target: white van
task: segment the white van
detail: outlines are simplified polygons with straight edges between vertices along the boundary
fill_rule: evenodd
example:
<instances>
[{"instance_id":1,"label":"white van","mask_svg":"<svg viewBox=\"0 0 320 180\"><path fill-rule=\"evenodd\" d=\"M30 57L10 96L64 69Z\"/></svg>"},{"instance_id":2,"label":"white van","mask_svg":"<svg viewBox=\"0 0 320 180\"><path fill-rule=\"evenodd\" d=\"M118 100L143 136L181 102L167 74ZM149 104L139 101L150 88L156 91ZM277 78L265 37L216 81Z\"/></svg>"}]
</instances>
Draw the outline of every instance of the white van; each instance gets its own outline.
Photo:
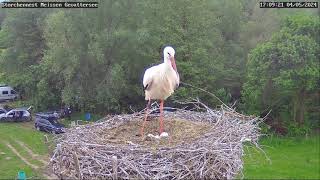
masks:
<instances>
[{"instance_id":1,"label":"white van","mask_svg":"<svg viewBox=\"0 0 320 180\"><path fill-rule=\"evenodd\" d=\"M13 100L17 98L18 98L18 94L16 92L12 87L5 85L0 85L0 101Z\"/></svg>"}]
</instances>

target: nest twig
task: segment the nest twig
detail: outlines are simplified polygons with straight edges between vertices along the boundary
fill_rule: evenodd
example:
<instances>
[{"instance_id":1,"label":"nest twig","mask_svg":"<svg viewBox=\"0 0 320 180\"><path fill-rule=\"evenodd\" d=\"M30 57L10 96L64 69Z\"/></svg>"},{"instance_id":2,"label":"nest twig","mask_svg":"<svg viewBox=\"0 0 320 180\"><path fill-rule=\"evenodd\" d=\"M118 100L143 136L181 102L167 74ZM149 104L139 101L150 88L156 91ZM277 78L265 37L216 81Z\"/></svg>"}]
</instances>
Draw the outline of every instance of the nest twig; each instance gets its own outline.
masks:
<instances>
[{"instance_id":1,"label":"nest twig","mask_svg":"<svg viewBox=\"0 0 320 180\"><path fill-rule=\"evenodd\" d=\"M260 119L255 117L242 115L222 106L220 110L213 110L199 102L192 102L205 109L204 112L189 111L180 109L174 112L166 112L165 117L174 117L188 121L209 123L211 126L210 131L206 133L201 137L188 144L179 144L174 147L163 147L156 149L139 144L130 143L116 144L108 143L98 134L109 129L116 128L121 125L130 121L143 120L143 111L137 113L111 116L107 117L96 123L72 128L66 133L56 138L57 145L52 156L51 161L53 172L61 178L84 179L183 179L231 179L240 174L243 167L243 141L249 141L258 146L257 142L260 135L258 126Z\"/></svg>"}]
</instances>

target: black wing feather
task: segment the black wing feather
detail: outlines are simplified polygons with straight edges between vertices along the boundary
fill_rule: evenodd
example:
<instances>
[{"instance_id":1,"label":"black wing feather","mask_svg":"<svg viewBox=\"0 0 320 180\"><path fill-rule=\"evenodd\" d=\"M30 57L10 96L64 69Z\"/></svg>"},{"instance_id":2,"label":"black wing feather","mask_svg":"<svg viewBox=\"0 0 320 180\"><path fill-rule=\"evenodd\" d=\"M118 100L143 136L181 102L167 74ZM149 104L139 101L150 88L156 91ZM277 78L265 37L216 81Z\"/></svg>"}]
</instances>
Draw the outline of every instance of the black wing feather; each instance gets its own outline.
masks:
<instances>
[{"instance_id":1,"label":"black wing feather","mask_svg":"<svg viewBox=\"0 0 320 180\"><path fill-rule=\"evenodd\" d=\"M142 88L145 90L151 89L150 88L152 84L152 80L151 82Z\"/></svg>"}]
</instances>

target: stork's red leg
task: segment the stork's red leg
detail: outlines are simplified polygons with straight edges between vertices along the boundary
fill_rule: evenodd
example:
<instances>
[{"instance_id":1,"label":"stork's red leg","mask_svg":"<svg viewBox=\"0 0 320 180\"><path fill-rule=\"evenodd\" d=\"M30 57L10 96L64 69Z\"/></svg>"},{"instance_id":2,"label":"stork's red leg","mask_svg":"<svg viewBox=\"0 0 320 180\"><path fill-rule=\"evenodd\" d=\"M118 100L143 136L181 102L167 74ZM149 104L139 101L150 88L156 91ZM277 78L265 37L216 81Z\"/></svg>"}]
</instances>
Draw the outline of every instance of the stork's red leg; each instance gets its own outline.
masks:
<instances>
[{"instance_id":1,"label":"stork's red leg","mask_svg":"<svg viewBox=\"0 0 320 180\"><path fill-rule=\"evenodd\" d=\"M164 128L163 111L164 100L161 100L160 103L160 126L159 133L161 134L163 132Z\"/></svg>"},{"instance_id":2,"label":"stork's red leg","mask_svg":"<svg viewBox=\"0 0 320 180\"><path fill-rule=\"evenodd\" d=\"M146 107L145 115L144 119L143 124L140 131L141 136L143 137L144 133L144 129L146 122L149 112L151 99L149 99Z\"/></svg>"}]
</instances>

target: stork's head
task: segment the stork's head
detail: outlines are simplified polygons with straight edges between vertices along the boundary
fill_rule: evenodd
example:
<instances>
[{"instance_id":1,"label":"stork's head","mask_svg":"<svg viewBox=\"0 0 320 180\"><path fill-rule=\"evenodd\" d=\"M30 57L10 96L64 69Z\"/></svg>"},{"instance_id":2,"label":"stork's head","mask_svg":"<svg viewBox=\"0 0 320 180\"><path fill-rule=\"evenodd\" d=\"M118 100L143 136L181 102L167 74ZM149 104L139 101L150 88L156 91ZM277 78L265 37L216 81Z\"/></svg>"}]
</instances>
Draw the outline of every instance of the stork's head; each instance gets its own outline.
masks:
<instances>
[{"instance_id":1,"label":"stork's head","mask_svg":"<svg viewBox=\"0 0 320 180\"><path fill-rule=\"evenodd\" d=\"M163 54L164 52L164 62L167 63L171 64L172 68L176 71L177 71L175 60L175 50L170 46L166 46L164 49Z\"/></svg>"}]
</instances>

